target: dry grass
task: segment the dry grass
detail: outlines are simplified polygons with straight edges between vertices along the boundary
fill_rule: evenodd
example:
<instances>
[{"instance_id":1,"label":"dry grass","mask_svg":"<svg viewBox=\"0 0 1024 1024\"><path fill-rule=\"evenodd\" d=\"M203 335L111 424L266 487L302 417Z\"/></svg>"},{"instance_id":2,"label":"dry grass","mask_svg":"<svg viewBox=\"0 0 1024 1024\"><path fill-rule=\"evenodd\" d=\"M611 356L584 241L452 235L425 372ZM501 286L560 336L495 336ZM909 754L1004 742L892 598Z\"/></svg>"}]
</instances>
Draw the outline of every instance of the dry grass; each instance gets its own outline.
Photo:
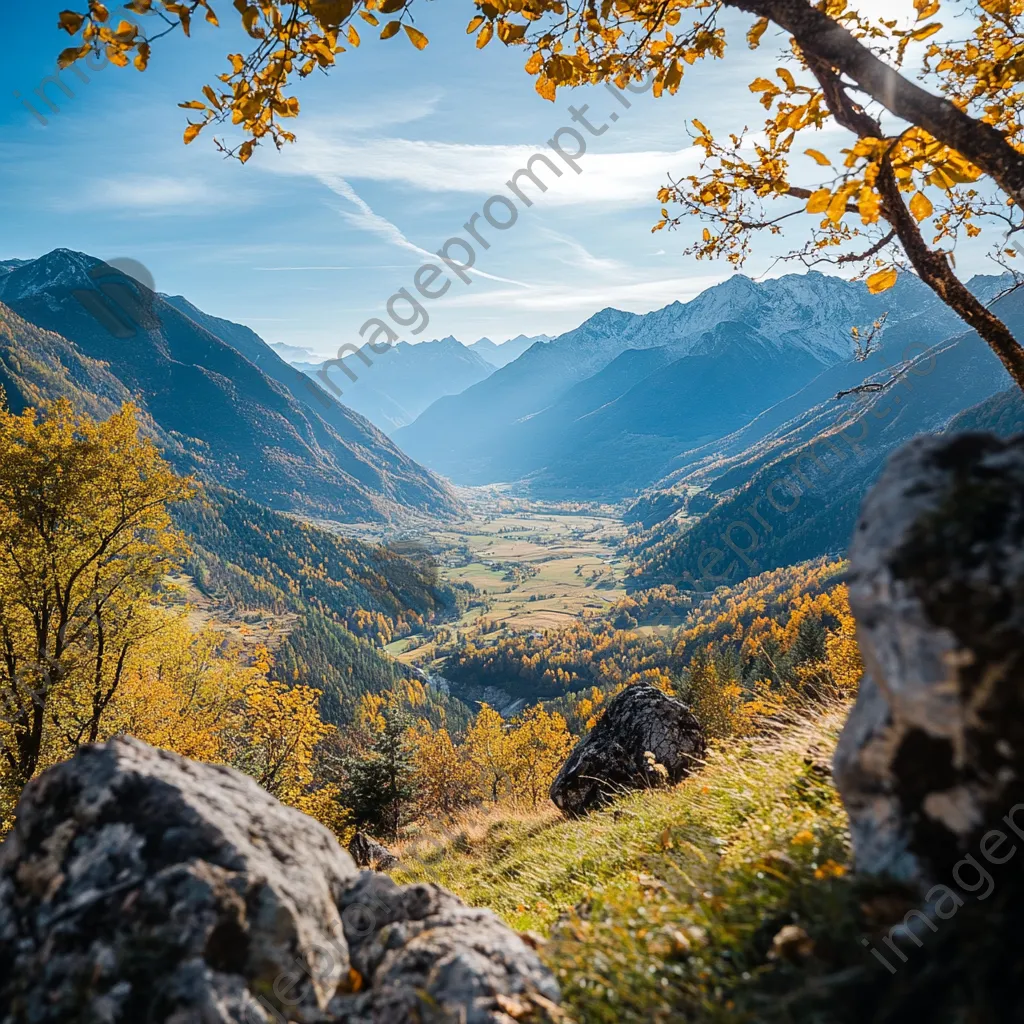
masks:
<instances>
[{"instance_id":1,"label":"dry grass","mask_svg":"<svg viewBox=\"0 0 1024 1024\"><path fill-rule=\"evenodd\" d=\"M430 829L404 843L398 881L433 881L457 892L471 904L490 907L515 928L549 936L544 954L563 986L570 1009L584 1022L760 1020L759 1016L737 1016L736 1006L720 1017L730 988L741 989L763 968L773 934L802 906L810 919L819 913L823 927L849 928L846 816L821 763L828 760L849 706L837 703L812 715L793 716L773 736L717 747L702 771L674 788L627 795L605 810L571 822L553 809L493 807L471 811L446 827Z\"/></svg>"}]
</instances>

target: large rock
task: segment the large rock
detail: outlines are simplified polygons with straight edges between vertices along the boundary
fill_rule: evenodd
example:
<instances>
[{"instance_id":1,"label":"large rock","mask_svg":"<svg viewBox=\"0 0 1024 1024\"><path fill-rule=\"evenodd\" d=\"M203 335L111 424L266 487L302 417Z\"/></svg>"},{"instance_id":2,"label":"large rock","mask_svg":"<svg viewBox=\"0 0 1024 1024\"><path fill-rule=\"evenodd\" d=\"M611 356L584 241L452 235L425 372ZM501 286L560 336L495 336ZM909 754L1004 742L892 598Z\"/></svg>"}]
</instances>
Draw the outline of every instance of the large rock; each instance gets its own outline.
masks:
<instances>
[{"instance_id":1,"label":"large rock","mask_svg":"<svg viewBox=\"0 0 1024 1024\"><path fill-rule=\"evenodd\" d=\"M362 832L357 832L349 844L349 852L358 866L378 870L390 870L398 865L399 859L384 846Z\"/></svg>"},{"instance_id":2,"label":"large rock","mask_svg":"<svg viewBox=\"0 0 1024 1024\"><path fill-rule=\"evenodd\" d=\"M685 705L649 684L637 684L627 688L612 700L596 726L577 745L555 779L550 792L551 800L568 815L582 815L629 790L649 788L668 782L678 782L702 760L706 751L706 741L701 726Z\"/></svg>"},{"instance_id":3,"label":"large rock","mask_svg":"<svg viewBox=\"0 0 1024 1024\"><path fill-rule=\"evenodd\" d=\"M857 866L863 871L917 881L948 881L957 860L967 851L976 854L986 831L996 827L1016 842L1011 826L1002 820L1024 799L1024 437L1005 442L985 434L917 439L896 454L865 501L850 552L850 599L866 670L855 707L845 727L835 757L835 778L851 819ZM1024 829L1024 806L1011 819Z\"/></svg>"},{"instance_id":4,"label":"large rock","mask_svg":"<svg viewBox=\"0 0 1024 1024\"><path fill-rule=\"evenodd\" d=\"M502 1002L540 1005L558 998L557 988L531 949L489 912L469 909L448 893L427 885L402 889L384 877L360 871L330 833L315 821L278 803L250 779L228 769L196 764L128 738L81 750L75 758L44 773L23 793L14 832L0 848L0 1022L13 1024L263 1024L293 1021L303 1024L374 1024L456 1020L481 1024L508 1024Z\"/></svg>"}]
</instances>

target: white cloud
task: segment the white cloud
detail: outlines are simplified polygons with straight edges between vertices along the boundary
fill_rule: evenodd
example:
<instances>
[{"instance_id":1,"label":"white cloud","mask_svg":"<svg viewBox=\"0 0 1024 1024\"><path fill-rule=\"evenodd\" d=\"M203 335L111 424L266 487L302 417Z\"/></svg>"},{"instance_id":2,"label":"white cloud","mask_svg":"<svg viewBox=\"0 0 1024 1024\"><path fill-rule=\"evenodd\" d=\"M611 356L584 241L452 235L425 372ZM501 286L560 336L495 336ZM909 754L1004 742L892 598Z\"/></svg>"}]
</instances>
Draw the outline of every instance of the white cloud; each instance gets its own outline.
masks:
<instances>
[{"instance_id":1,"label":"white cloud","mask_svg":"<svg viewBox=\"0 0 1024 1024\"><path fill-rule=\"evenodd\" d=\"M670 173L675 176L695 165L699 153L692 147L671 151L598 152L602 140L588 139L588 150L578 161L583 173L576 174L543 142L537 146L475 145L392 138L351 139L319 124L304 127L302 138L278 160L262 165L278 173L311 176L327 184L340 178L351 181L368 180L406 186L429 193L466 193L482 197L507 191L505 182L536 153L546 154L560 174L542 165L535 165L539 175L548 183L548 191L542 195L527 181L523 187L527 194L536 193L536 203L559 206L598 203L609 205L649 204ZM574 140L565 139L562 143L568 151Z\"/></svg>"},{"instance_id":2,"label":"white cloud","mask_svg":"<svg viewBox=\"0 0 1024 1024\"><path fill-rule=\"evenodd\" d=\"M198 206L223 205L241 200L240 192L236 189L229 196L224 190L218 189L202 179L144 175L136 175L114 178L97 179L87 185L86 194L90 201L134 212L177 213L186 212Z\"/></svg>"},{"instance_id":3,"label":"white cloud","mask_svg":"<svg viewBox=\"0 0 1024 1024\"><path fill-rule=\"evenodd\" d=\"M581 287L564 282L533 286L527 291L495 289L446 297L437 307L472 309L485 308L508 312L580 310L589 316L596 310L610 306L636 312L646 312L677 300L686 301L731 275L727 272L720 274L631 281L597 283Z\"/></svg>"},{"instance_id":4,"label":"white cloud","mask_svg":"<svg viewBox=\"0 0 1024 1024\"><path fill-rule=\"evenodd\" d=\"M618 272L625 268L625 264L618 260L596 256L577 240L543 226L540 233L560 244L562 248L568 250L568 256L558 249L552 253L559 261L583 270L602 272Z\"/></svg>"},{"instance_id":5,"label":"white cloud","mask_svg":"<svg viewBox=\"0 0 1024 1024\"><path fill-rule=\"evenodd\" d=\"M409 240L397 225L374 212L371 208L343 177L332 173L318 176L320 181L334 192L347 200L355 207L355 211L343 210L337 211L345 220L358 229L367 231L398 247L414 253L428 261L436 262L438 256ZM530 287L523 282L490 274L477 269L471 269L467 272L474 276L506 284L512 284L524 288Z\"/></svg>"}]
</instances>

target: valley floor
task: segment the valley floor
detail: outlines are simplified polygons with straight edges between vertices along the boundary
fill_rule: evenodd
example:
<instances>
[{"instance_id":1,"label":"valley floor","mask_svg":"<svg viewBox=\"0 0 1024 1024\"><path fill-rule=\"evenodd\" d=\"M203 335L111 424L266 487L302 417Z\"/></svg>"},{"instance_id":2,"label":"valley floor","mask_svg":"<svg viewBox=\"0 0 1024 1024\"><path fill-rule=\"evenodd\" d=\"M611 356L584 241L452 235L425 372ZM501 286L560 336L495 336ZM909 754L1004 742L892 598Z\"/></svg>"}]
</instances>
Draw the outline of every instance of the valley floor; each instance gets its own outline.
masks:
<instances>
[{"instance_id":1,"label":"valley floor","mask_svg":"<svg viewBox=\"0 0 1024 1024\"><path fill-rule=\"evenodd\" d=\"M484 639L507 625L517 630L555 628L585 615L603 613L624 596L629 562L617 550L626 530L614 507L552 504L505 496L493 488L478 488L460 493L471 513L464 522L437 526L418 535L418 539L436 553L440 575L453 584L468 583L476 590L468 610L451 628L457 633L470 631ZM433 659L434 646L419 634L389 644L387 652L405 663L427 664Z\"/></svg>"}]
</instances>

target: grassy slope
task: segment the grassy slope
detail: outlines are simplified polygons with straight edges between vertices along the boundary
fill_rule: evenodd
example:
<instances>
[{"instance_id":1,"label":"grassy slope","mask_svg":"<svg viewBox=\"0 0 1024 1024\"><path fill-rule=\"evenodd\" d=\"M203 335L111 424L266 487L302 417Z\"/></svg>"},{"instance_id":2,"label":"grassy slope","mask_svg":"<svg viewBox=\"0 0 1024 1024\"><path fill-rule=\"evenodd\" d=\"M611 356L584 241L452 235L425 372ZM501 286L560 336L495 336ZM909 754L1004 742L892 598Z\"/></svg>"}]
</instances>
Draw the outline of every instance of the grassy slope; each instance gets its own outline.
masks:
<instances>
[{"instance_id":1,"label":"grassy slope","mask_svg":"<svg viewBox=\"0 0 1024 1024\"><path fill-rule=\"evenodd\" d=\"M865 963L852 913L854 888L841 870L849 855L846 819L836 793L817 765L829 761L847 707L838 705L807 719L794 719L772 739L715 750L703 772L671 790L629 795L608 809L579 821L566 821L553 811L480 813L462 821L445 835L425 835L406 844L398 881L437 881L476 905L491 907L516 929L537 931L549 937L543 953L563 986L570 1011L582 1022L818 1020L816 1016L769 1016L762 999L779 1008L770 990L790 967L785 959L767 957L774 937L784 925L795 922L806 928L817 945L840 942L860 964Z\"/></svg>"}]
</instances>

